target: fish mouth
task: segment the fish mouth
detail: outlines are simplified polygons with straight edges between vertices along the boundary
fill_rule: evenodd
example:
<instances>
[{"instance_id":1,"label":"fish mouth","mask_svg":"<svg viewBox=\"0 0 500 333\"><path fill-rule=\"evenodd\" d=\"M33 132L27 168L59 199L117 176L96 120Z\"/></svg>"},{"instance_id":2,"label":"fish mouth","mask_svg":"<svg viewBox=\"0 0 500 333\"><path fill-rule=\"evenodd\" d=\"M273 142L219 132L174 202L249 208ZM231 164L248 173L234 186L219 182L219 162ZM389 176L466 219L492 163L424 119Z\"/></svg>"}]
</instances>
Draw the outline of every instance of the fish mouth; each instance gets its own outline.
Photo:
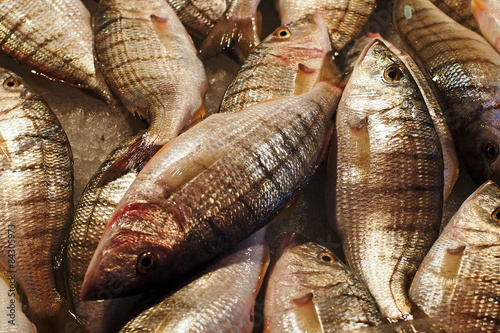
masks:
<instances>
[{"instance_id":1,"label":"fish mouth","mask_svg":"<svg viewBox=\"0 0 500 333\"><path fill-rule=\"evenodd\" d=\"M331 51L331 42L327 27L325 22L323 18L320 13L316 11L313 15L313 19L320 33L320 37L321 43L326 51Z\"/></svg>"},{"instance_id":2,"label":"fish mouth","mask_svg":"<svg viewBox=\"0 0 500 333\"><path fill-rule=\"evenodd\" d=\"M383 41L377 37L375 38L367 44L361 53L358 58L355 66L359 66L362 61L363 61L367 54L374 44L379 43L383 43Z\"/></svg>"},{"instance_id":3,"label":"fish mouth","mask_svg":"<svg viewBox=\"0 0 500 333\"><path fill-rule=\"evenodd\" d=\"M94 300L98 299L97 290L98 275L100 264L102 260L102 256L100 253L98 256L93 258L90 263L84 278L81 289L81 294L80 296L83 301L87 301Z\"/></svg>"},{"instance_id":4,"label":"fish mouth","mask_svg":"<svg viewBox=\"0 0 500 333\"><path fill-rule=\"evenodd\" d=\"M276 253L276 258L278 259L282 256L285 251L291 248L310 242L310 240L303 236L293 232L288 232L284 237L281 244Z\"/></svg>"}]
</instances>

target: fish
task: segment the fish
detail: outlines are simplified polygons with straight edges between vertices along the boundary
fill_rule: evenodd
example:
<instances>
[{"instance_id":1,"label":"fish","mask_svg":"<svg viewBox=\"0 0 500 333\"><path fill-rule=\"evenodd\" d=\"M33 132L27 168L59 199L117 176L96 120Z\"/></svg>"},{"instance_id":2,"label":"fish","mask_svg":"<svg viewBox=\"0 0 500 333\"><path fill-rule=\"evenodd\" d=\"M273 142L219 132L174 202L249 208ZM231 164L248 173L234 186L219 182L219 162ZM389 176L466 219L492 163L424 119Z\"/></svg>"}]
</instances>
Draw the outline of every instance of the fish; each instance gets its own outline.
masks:
<instances>
[{"instance_id":1,"label":"fish","mask_svg":"<svg viewBox=\"0 0 500 333\"><path fill-rule=\"evenodd\" d=\"M462 25L475 32L479 32L478 26L474 18L471 8L471 0L431 0L431 2L443 12L447 14L451 18Z\"/></svg>"},{"instance_id":2,"label":"fish","mask_svg":"<svg viewBox=\"0 0 500 333\"><path fill-rule=\"evenodd\" d=\"M162 1L149 1L123 2L101 1L98 18L99 54L104 53L103 63L110 66L108 75L117 81L114 86L119 96L127 96L128 104L139 105L142 110L141 114L149 120L149 127L119 144L103 163L86 186L76 210L63 257L65 268L65 283L72 306L79 317L93 332L107 332L113 329L107 325L119 326L125 322L107 320L114 313L119 313L123 320L130 319L143 302L145 295L133 297L121 301L82 302L80 298L81 288L87 267L116 206L149 159L164 145L177 135L180 130L204 111L202 101L207 88L207 82L204 69L190 38L170 7ZM101 290L101 297L112 298L113 288ZM128 5L137 6L135 11L125 11ZM115 60L125 62L117 68ZM155 68L154 76L149 68ZM178 84L179 80L183 80L183 85ZM116 54L125 55L120 58Z\"/></svg>"},{"instance_id":3,"label":"fish","mask_svg":"<svg viewBox=\"0 0 500 333\"><path fill-rule=\"evenodd\" d=\"M342 90L331 57L326 57L323 72L315 88L302 95L264 102L236 113L218 113L212 115L183 133L161 149L145 166L118 205L103 235L85 276L82 288L82 299L91 298L111 283L122 290L116 296L132 294L156 284L179 276L222 253L266 224L280 208L284 208L288 202L315 171L322 157L332 129L333 116Z\"/></svg>"},{"instance_id":4,"label":"fish","mask_svg":"<svg viewBox=\"0 0 500 333\"><path fill-rule=\"evenodd\" d=\"M432 247L419 268L410 288L410 298L431 318L435 320L448 332L499 332L499 303L500 291L498 287L498 282L500 278L500 188L493 181L487 181L468 197L450 221Z\"/></svg>"},{"instance_id":5,"label":"fish","mask_svg":"<svg viewBox=\"0 0 500 333\"><path fill-rule=\"evenodd\" d=\"M89 90L99 97L113 105L114 97L107 85L101 72L96 67L94 59L93 30L91 24L91 15L80 0L4 0L0 5L0 47L2 51L33 71L50 79L64 82L77 87Z\"/></svg>"},{"instance_id":6,"label":"fish","mask_svg":"<svg viewBox=\"0 0 500 333\"><path fill-rule=\"evenodd\" d=\"M145 332L155 333L188 332L252 332L255 319L254 309L257 295L263 280L269 261L269 252L265 239L265 227L240 243L226 255L213 262L194 278L166 296L163 300L148 309L129 322L120 332L124 333Z\"/></svg>"},{"instance_id":7,"label":"fish","mask_svg":"<svg viewBox=\"0 0 500 333\"><path fill-rule=\"evenodd\" d=\"M376 0L365 0L359 1L339 0L335 1L329 0L323 0L319 1L313 0L278 0L277 5L281 22L283 25L298 20L308 14L312 14L317 11L321 14L327 25L329 34L331 41L332 49L337 52L343 49L345 45L357 36L368 21L370 16L375 8L376 4Z\"/></svg>"},{"instance_id":8,"label":"fish","mask_svg":"<svg viewBox=\"0 0 500 333\"><path fill-rule=\"evenodd\" d=\"M482 0L472 0L471 4L473 13L476 20L483 36L493 45L496 50L500 52L500 5L498 1Z\"/></svg>"},{"instance_id":9,"label":"fish","mask_svg":"<svg viewBox=\"0 0 500 333\"><path fill-rule=\"evenodd\" d=\"M331 49L326 25L319 14L307 16L295 22L280 26L255 48L227 88L225 92L218 113L233 113L260 102L272 99L290 97L310 90L317 78L324 58Z\"/></svg>"},{"instance_id":10,"label":"fish","mask_svg":"<svg viewBox=\"0 0 500 333\"><path fill-rule=\"evenodd\" d=\"M58 264L56 257L59 253L73 214L73 164L71 150L67 137L59 121L46 102L18 76L12 72L2 68L0 74L0 211L2 215L1 228L5 231L0 234L0 268L10 276L14 276L15 283L25 293L30 320L35 324L40 332L61 330L56 321L61 321L63 326L67 323L79 326L77 321L69 311L69 307L58 291L55 268Z\"/></svg>"},{"instance_id":11,"label":"fish","mask_svg":"<svg viewBox=\"0 0 500 333\"><path fill-rule=\"evenodd\" d=\"M333 252L317 243L295 234L288 234L283 241L276 261L272 267L266 289L264 310L265 324L264 332L347 332L360 327L374 326L382 324L382 317L377 305L368 290L350 270Z\"/></svg>"},{"instance_id":12,"label":"fish","mask_svg":"<svg viewBox=\"0 0 500 333\"><path fill-rule=\"evenodd\" d=\"M260 24L258 20L257 10L260 0L232 0L226 12L220 17L215 26L204 40L199 51L200 57L205 60L210 58L220 53L221 51L226 50L242 65L253 49L260 43L259 30L260 32Z\"/></svg>"},{"instance_id":13,"label":"fish","mask_svg":"<svg viewBox=\"0 0 500 333\"><path fill-rule=\"evenodd\" d=\"M384 319L390 322L413 319L412 308L407 293L407 285L427 252L438 235L443 207L443 157L439 138L421 92L404 63L380 40L376 39L365 47L356 64L338 106L336 122L336 168L329 170L329 178L335 178L335 207L334 226L341 239L347 264L367 287L379 306Z\"/></svg>"},{"instance_id":14,"label":"fish","mask_svg":"<svg viewBox=\"0 0 500 333\"><path fill-rule=\"evenodd\" d=\"M29 320L22 310L22 303L18 294L15 279L15 275L0 271L0 307L2 320L0 320L0 332L19 333L36 333L37 331L35 325L31 322Z\"/></svg>"},{"instance_id":15,"label":"fish","mask_svg":"<svg viewBox=\"0 0 500 333\"><path fill-rule=\"evenodd\" d=\"M218 21L226 11L228 7L227 4L230 3L226 0L166 0L174 10L188 31L196 36L200 38L205 38L215 26Z\"/></svg>"},{"instance_id":16,"label":"fish","mask_svg":"<svg viewBox=\"0 0 500 333\"><path fill-rule=\"evenodd\" d=\"M394 20L397 31L423 65L435 84L444 103L444 113L457 148L458 155L462 157L466 169L478 185L489 179L496 181L500 180L500 162L498 158L500 138L500 132L496 125L499 121L500 97L500 54L481 36L463 27L448 17L427 0L399 0L395 2Z\"/></svg>"}]
</instances>

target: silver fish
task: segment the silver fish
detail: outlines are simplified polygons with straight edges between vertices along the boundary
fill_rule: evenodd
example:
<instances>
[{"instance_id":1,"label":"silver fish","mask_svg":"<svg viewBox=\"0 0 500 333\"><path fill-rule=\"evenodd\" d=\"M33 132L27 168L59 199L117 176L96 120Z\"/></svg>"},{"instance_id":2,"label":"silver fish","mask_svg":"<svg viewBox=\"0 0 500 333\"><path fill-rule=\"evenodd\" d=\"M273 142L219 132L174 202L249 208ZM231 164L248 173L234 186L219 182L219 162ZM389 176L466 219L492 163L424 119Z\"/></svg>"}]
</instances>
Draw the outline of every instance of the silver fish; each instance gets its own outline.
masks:
<instances>
[{"instance_id":1,"label":"silver fish","mask_svg":"<svg viewBox=\"0 0 500 333\"><path fill-rule=\"evenodd\" d=\"M448 224L423 261L412 283L410 290L410 297L430 317L435 320L448 332L499 332L500 290L497 285L500 278L500 189L493 181L488 181L473 193L463 204Z\"/></svg>"},{"instance_id":2,"label":"silver fish","mask_svg":"<svg viewBox=\"0 0 500 333\"><path fill-rule=\"evenodd\" d=\"M336 226L342 239L346 262L366 285L377 302L383 315L391 322L412 319L412 311L406 288L421 261L437 236L440 226L443 201L443 162L440 142L423 97L404 63L381 41L376 39L364 49L347 84L338 108L336 124L337 140L337 168L330 171L331 177L336 177Z\"/></svg>"}]
</instances>

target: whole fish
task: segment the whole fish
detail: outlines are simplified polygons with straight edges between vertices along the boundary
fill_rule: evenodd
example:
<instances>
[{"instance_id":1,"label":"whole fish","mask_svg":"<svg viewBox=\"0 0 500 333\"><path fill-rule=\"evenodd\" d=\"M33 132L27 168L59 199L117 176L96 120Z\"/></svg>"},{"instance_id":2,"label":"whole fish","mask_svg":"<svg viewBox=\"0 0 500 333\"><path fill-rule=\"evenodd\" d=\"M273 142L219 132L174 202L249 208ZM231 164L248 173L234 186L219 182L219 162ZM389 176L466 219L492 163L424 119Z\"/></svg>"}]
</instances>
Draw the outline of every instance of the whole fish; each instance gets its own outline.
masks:
<instances>
[{"instance_id":1,"label":"whole fish","mask_svg":"<svg viewBox=\"0 0 500 333\"><path fill-rule=\"evenodd\" d=\"M430 317L440 323L447 332L499 332L500 290L497 285L500 278L500 189L493 181L488 181L475 191L463 204L450 221L423 261L412 283L410 290L410 297Z\"/></svg>"},{"instance_id":2,"label":"whole fish","mask_svg":"<svg viewBox=\"0 0 500 333\"><path fill-rule=\"evenodd\" d=\"M1 227L3 231L0 236L0 266L9 276L13 274L16 282L27 297L30 318L37 326L40 331L56 331L56 321L74 321L73 316L68 312L69 308L56 289L56 257L59 253L66 232L72 217L73 207L73 163L68 139L57 118L46 103L15 74L4 69L0 69L0 196Z\"/></svg>"},{"instance_id":3,"label":"whole fish","mask_svg":"<svg viewBox=\"0 0 500 333\"><path fill-rule=\"evenodd\" d=\"M264 312L265 320L264 332L347 332L357 328L382 324L382 317L376 304L366 287L359 280L330 250L316 243L295 235L287 235L282 243L279 257L272 268L266 291Z\"/></svg>"},{"instance_id":4,"label":"whole fish","mask_svg":"<svg viewBox=\"0 0 500 333\"><path fill-rule=\"evenodd\" d=\"M432 3L454 20L464 26L473 31L478 32L479 30L478 26L474 18L471 8L471 0L431 0Z\"/></svg>"},{"instance_id":5,"label":"whole fish","mask_svg":"<svg viewBox=\"0 0 500 333\"><path fill-rule=\"evenodd\" d=\"M474 16L483 35L495 48L496 50L500 52L500 1L484 0L472 0L472 9Z\"/></svg>"},{"instance_id":6,"label":"whole fish","mask_svg":"<svg viewBox=\"0 0 500 333\"><path fill-rule=\"evenodd\" d=\"M96 70L93 51L94 47L90 13L80 0L5 0L0 3L0 46L2 51L37 73L52 79L61 81L82 88L88 89L108 102L113 98L100 71Z\"/></svg>"},{"instance_id":7,"label":"whole fish","mask_svg":"<svg viewBox=\"0 0 500 333\"><path fill-rule=\"evenodd\" d=\"M321 14L327 25L333 51L339 51L349 42L360 33L367 22L376 5L376 0L363 0L359 1L341 0L277 0L278 7L281 23L285 24L296 21L308 14L313 14L315 11Z\"/></svg>"},{"instance_id":8,"label":"whole fish","mask_svg":"<svg viewBox=\"0 0 500 333\"><path fill-rule=\"evenodd\" d=\"M500 54L483 38L453 21L427 0L397 0L395 6L394 19L398 32L419 58L437 87L444 101L446 119L458 149L470 174L476 181L481 183L489 179L496 181L500 180L500 163L498 159L500 139L500 132L497 126L500 114Z\"/></svg>"},{"instance_id":9,"label":"whole fish","mask_svg":"<svg viewBox=\"0 0 500 333\"><path fill-rule=\"evenodd\" d=\"M112 329L107 325L120 326L120 321L108 321L109 316L127 320L138 307L137 303L142 301L141 296L118 301L111 300L100 302L81 302L80 293L85 272L105 228L117 204L146 162L202 109L202 101L207 85L204 69L191 42L190 38L170 7L164 1L101 1L98 16L98 51L107 67L107 76L114 80L118 95L123 97L131 108L137 106L143 116L147 117L150 123L149 128L121 143L102 165L88 184L79 203L71 229L64 258L67 286L76 313L92 332L107 332ZM101 290L102 297L112 298L114 289ZM117 312L122 316L118 317L110 314Z\"/></svg>"},{"instance_id":10,"label":"whole fish","mask_svg":"<svg viewBox=\"0 0 500 333\"><path fill-rule=\"evenodd\" d=\"M36 333L37 331L33 323L31 323L22 310L22 304L18 294L15 279L15 275L0 271L0 308L1 310L0 315L2 319L0 321L0 331L8 333Z\"/></svg>"},{"instance_id":11,"label":"whole fish","mask_svg":"<svg viewBox=\"0 0 500 333\"><path fill-rule=\"evenodd\" d=\"M222 253L267 223L279 209L284 207L315 170L320 160L332 129L333 115L341 92L332 63L327 62L322 79L311 92L294 97L264 102L234 114L214 114L170 142L150 160L120 202L101 240L87 271L82 288L82 299L94 297L100 289L106 289L109 283L121 288L121 294L134 293L155 283L167 280L184 273Z\"/></svg>"},{"instance_id":12,"label":"whole fish","mask_svg":"<svg viewBox=\"0 0 500 333\"><path fill-rule=\"evenodd\" d=\"M155 333L214 332L252 332L254 324L254 312L255 300L263 280L269 261L269 255L267 245L265 241L265 227L240 243L225 256L217 260L209 266L195 279L166 297L160 302L142 313L126 325L120 332L124 333L145 332Z\"/></svg>"},{"instance_id":13,"label":"whole fish","mask_svg":"<svg viewBox=\"0 0 500 333\"><path fill-rule=\"evenodd\" d=\"M257 19L257 10L260 0L232 0L227 10L207 36L200 48L200 55L202 59L207 59L214 56L224 50L228 50L230 54L234 55L237 61L242 64L251 52L260 42L259 34L260 24Z\"/></svg>"},{"instance_id":14,"label":"whole fish","mask_svg":"<svg viewBox=\"0 0 500 333\"><path fill-rule=\"evenodd\" d=\"M177 14L179 18L183 23L188 31L201 38L205 38L214 27L217 22L227 10L229 0L165 0L170 4Z\"/></svg>"},{"instance_id":15,"label":"whole fish","mask_svg":"<svg viewBox=\"0 0 500 333\"><path fill-rule=\"evenodd\" d=\"M298 21L279 27L255 48L224 93L219 112L237 112L249 106L271 99L289 97L309 91L316 80L325 55L331 50L329 39L325 24L321 16L317 15L309 15Z\"/></svg>"},{"instance_id":16,"label":"whole fish","mask_svg":"<svg viewBox=\"0 0 500 333\"><path fill-rule=\"evenodd\" d=\"M337 140L337 169L331 170L330 175L336 178L336 227L342 239L346 261L355 274L365 283L378 304L383 315L390 322L413 319L412 310L407 294L407 285L427 251L437 237L440 225L443 201L443 162L440 141L424 99L406 66L382 41L376 39L363 50L350 77L338 108L336 124Z\"/></svg>"}]
</instances>

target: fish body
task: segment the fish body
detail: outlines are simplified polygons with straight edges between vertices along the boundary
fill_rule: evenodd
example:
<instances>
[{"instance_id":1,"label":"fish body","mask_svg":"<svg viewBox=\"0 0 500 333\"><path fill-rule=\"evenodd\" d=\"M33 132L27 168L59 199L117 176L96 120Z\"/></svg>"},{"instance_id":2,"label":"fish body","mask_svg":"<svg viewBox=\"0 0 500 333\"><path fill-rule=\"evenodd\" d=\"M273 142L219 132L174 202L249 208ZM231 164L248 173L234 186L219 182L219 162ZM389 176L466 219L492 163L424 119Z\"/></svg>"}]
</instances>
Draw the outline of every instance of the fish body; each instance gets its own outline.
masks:
<instances>
[{"instance_id":1,"label":"fish body","mask_svg":"<svg viewBox=\"0 0 500 333\"><path fill-rule=\"evenodd\" d=\"M346 332L358 328L382 324L382 317L374 300L367 289L351 271L328 249L314 242L294 236L287 235L283 242L281 254L272 269L267 286L265 300L265 332Z\"/></svg>"},{"instance_id":2,"label":"fish body","mask_svg":"<svg viewBox=\"0 0 500 333\"><path fill-rule=\"evenodd\" d=\"M271 99L289 97L305 92L311 89L318 76L319 70L325 56L331 49L325 24L319 15L309 15L304 18L278 28L255 48L228 87L223 97L219 111L220 113L231 112L237 112L249 106Z\"/></svg>"},{"instance_id":3,"label":"fish body","mask_svg":"<svg viewBox=\"0 0 500 333\"><path fill-rule=\"evenodd\" d=\"M410 73L401 60L381 40L375 40L364 49L350 77L338 108L336 124L337 140L337 168L329 173L336 176L335 226L340 234L347 263L356 275L364 282L379 305L382 315L391 322L412 319L411 307L407 294L406 286L438 234L441 221L443 198L443 162L440 142L424 100Z\"/></svg>"},{"instance_id":4,"label":"fish body","mask_svg":"<svg viewBox=\"0 0 500 333\"><path fill-rule=\"evenodd\" d=\"M354 1L344 0L278 0L278 7L281 23L285 24L299 20L308 14L312 14L316 12L320 13L327 25L333 51L339 51L350 41L357 36L367 22L377 2L373 0Z\"/></svg>"},{"instance_id":5,"label":"fish body","mask_svg":"<svg viewBox=\"0 0 500 333\"><path fill-rule=\"evenodd\" d=\"M488 181L474 192L463 204L450 221L423 261L412 283L410 290L410 297L428 316L435 320L448 332L499 332L499 317L500 305L498 301L500 294L497 282L500 278L500 189L493 181Z\"/></svg>"},{"instance_id":6,"label":"fish body","mask_svg":"<svg viewBox=\"0 0 500 333\"><path fill-rule=\"evenodd\" d=\"M446 333L435 321L428 318L421 318L418 319L407 321L381 325L373 327L367 327L351 330L350 333L413 333L417 332L434 333Z\"/></svg>"},{"instance_id":7,"label":"fish body","mask_svg":"<svg viewBox=\"0 0 500 333\"><path fill-rule=\"evenodd\" d=\"M265 237L265 227L239 244L226 255L218 259L194 279L182 287L171 293L160 302L142 313L128 323L120 332L128 333L141 332L161 333L208 332L252 332L254 324L254 312L255 300L263 280L269 261L269 255Z\"/></svg>"},{"instance_id":8,"label":"fish body","mask_svg":"<svg viewBox=\"0 0 500 333\"><path fill-rule=\"evenodd\" d=\"M481 36L465 28L453 21L427 0L400 0L395 3L394 19L398 32L419 59L436 85L445 105L445 116L458 150L467 169L476 182L481 183L489 179L496 181L500 180L500 162L498 158L500 139L500 132L496 125L500 120L500 54Z\"/></svg>"},{"instance_id":9,"label":"fish body","mask_svg":"<svg viewBox=\"0 0 500 333\"><path fill-rule=\"evenodd\" d=\"M91 297L111 282L123 286L122 294L133 293L149 285L178 276L213 258L267 223L276 211L285 206L297 190L311 176L318 164L332 128L333 114L342 89L333 83L321 82L310 92L294 97L261 103L235 114L214 114L170 142L148 162L119 204L105 231L86 274L82 289L82 299Z\"/></svg>"},{"instance_id":10,"label":"fish body","mask_svg":"<svg viewBox=\"0 0 500 333\"><path fill-rule=\"evenodd\" d=\"M260 28L257 18L257 10L260 0L232 0L227 10L207 36L200 48L200 56L204 59L212 57L224 50L228 50L242 64L250 53L260 42L259 32Z\"/></svg>"},{"instance_id":11,"label":"fish body","mask_svg":"<svg viewBox=\"0 0 500 333\"><path fill-rule=\"evenodd\" d=\"M90 13L80 0L5 0L0 3L0 38L2 51L37 73L52 79L61 81L82 88L88 89L109 102L113 97L100 72L95 66L93 49L94 47Z\"/></svg>"},{"instance_id":12,"label":"fish body","mask_svg":"<svg viewBox=\"0 0 500 333\"><path fill-rule=\"evenodd\" d=\"M172 6L179 18L190 32L201 38L205 38L214 27L217 22L227 10L228 0L165 0Z\"/></svg>"},{"instance_id":13,"label":"fish body","mask_svg":"<svg viewBox=\"0 0 500 333\"><path fill-rule=\"evenodd\" d=\"M472 0L472 9L474 16L483 35L495 48L496 50L500 52L500 4L498 1L486 0Z\"/></svg>"},{"instance_id":14,"label":"fish body","mask_svg":"<svg viewBox=\"0 0 500 333\"><path fill-rule=\"evenodd\" d=\"M462 25L473 31L478 32L479 30L478 26L474 18L471 8L471 0L431 0L432 3L445 13L451 18Z\"/></svg>"},{"instance_id":15,"label":"fish body","mask_svg":"<svg viewBox=\"0 0 500 333\"><path fill-rule=\"evenodd\" d=\"M73 209L73 164L70 146L66 135L57 118L40 96L25 85L21 78L9 71L1 68L0 73L0 158L0 210L2 215L1 226L5 231L0 237L1 246L0 266L9 274L14 274L16 282L26 295L31 320L39 327L55 327L53 321L67 313L68 308L56 289L56 256L60 252L64 236L71 221Z\"/></svg>"}]
</instances>

